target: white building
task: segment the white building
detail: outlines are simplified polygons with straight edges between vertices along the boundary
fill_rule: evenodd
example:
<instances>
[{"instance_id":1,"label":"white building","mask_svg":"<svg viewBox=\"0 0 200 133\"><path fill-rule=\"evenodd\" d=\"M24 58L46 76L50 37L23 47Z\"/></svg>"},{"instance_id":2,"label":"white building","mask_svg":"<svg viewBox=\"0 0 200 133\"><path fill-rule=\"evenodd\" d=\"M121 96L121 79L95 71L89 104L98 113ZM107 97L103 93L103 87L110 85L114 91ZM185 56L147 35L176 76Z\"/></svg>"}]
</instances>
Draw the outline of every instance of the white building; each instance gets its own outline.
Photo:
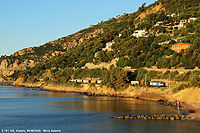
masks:
<instances>
[{"instance_id":1,"label":"white building","mask_svg":"<svg viewBox=\"0 0 200 133\"><path fill-rule=\"evenodd\" d=\"M114 41L110 42L107 42L106 44L106 48L111 48L111 47L114 42Z\"/></svg>"},{"instance_id":2,"label":"white building","mask_svg":"<svg viewBox=\"0 0 200 133\"><path fill-rule=\"evenodd\" d=\"M194 21L198 18L190 18L189 17L188 22Z\"/></svg>"},{"instance_id":3,"label":"white building","mask_svg":"<svg viewBox=\"0 0 200 133\"><path fill-rule=\"evenodd\" d=\"M170 15L167 15L167 17L174 17L179 16L179 13L177 14L174 13Z\"/></svg>"},{"instance_id":4,"label":"white building","mask_svg":"<svg viewBox=\"0 0 200 133\"><path fill-rule=\"evenodd\" d=\"M164 22L162 21L157 22L154 26L159 26L164 24Z\"/></svg>"},{"instance_id":5,"label":"white building","mask_svg":"<svg viewBox=\"0 0 200 133\"><path fill-rule=\"evenodd\" d=\"M184 19L180 20L179 26L185 28L186 23L188 22L188 23L196 20L196 18L191 18L187 19Z\"/></svg>"},{"instance_id":6,"label":"white building","mask_svg":"<svg viewBox=\"0 0 200 133\"><path fill-rule=\"evenodd\" d=\"M181 19L178 26L183 27L184 28L187 21L186 19L182 19L182 21Z\"/></svg>"},{"instance_id":7,"label":"white building","mask_svg":"<svg viewBox=\"0 0 200 133\"><path fill-rule=\"evenodd\" d=\"M132 35L138 38L138 37L142 37L146 35L147 32L144 30L138 30L134 31L134 33Z\"/></svg>"}]
</instances>

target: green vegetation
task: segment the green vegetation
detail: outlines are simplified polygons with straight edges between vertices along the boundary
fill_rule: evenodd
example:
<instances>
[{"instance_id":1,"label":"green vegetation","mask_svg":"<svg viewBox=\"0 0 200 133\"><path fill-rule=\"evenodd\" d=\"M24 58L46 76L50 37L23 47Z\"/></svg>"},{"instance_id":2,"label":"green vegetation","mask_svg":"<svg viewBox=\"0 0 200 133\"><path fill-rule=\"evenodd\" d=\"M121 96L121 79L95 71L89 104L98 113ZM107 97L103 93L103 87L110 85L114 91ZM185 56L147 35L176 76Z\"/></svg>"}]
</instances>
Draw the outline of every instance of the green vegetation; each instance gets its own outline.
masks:
<instances>
[{"instance_id":1,"label":"green vegetation","mask_svg":"<svg viewBox=\"0 0 200 133\"><path fill-rule=\"evenodd\" d=\"M32 52L27 52L21 56L17 56L13 55L9 56L2 56L0 60L9 59L9 65L10 65L17 60L21 63L25 60L33 60L38 63L36 66L25 71L19 72L16 71L12 78L16 78L19 75L25 75L25 82L36 82L41 81L54 84L67 85L69 80L73 76L76 78L99 78L103 80L102 84L111 87L115 88L115 90L124 89L131 80L144 80L144 75L147 74L147 80L150 80L154 78L159 79L167 79L170 73L172 79L183 81L191 79L190 85L195 86L199 86L198 78L197 74L195 75L191 72L181 75L176 71L171 73L168 71L164 73L153 71L147 71L140 68L156 66L159 68L178 68L183 67L187 69L192 69L196 67L200 67L200 22L200 18L192 22L186 24L186 28L173 30L171 25L167 28L162 25L168 24L177 25L181 19L186 19L192 17L200 17L199 6L199 2L192 0L160 0L147 7L143 6L139 8L137 12L130 14L125 14L116 18L110 18L108 21L102 22L89 28L82 30L77 33L59 39L51 42L49 42L42 46L32 48ZM110 70L102 69L80 69L87 63L92 63L97 64L101 62L108 62L115 58L119 58L116 69L113 65ZM170 49L172 44L177 42L183 42L193 44L185 51L187 52L182 51L178 53ZM151 13L142 19L137 16L154 7L159 5L160 2L166 10L160 10L157 12ZM137 38L131 35L136 30L140 30L143 29L147 31L147 36ZM112 46L113 51L102 51L102 48L105 48L107 42L112 41L116 42ZM125 71L121 68L128 66L139 69L133 73ZM181 40L176 40L178 41L170 40L181 36L185 37ZM159 45L160 42L170 41L170 44ZM59 55L51 56L54 51L58 51ZM153 26L160 21L163 23L158 26ZM51 71L51 76L46 75L47 71ZM173 13L177 15L174 17L168 17ZM96 32L100 30L103 32Z\"/></svg>"},{"instance_id":2,"label":"green vegetation","mask_svg":"<svg viewBox=\"0 0 200 133\"><path fill-rule=\"evenodd\" d=\"M200 72L198 71L193 71L192 73L192 77L190 79L190 84L191 86L200 87Z\"/></svg>"},{"instance_id":3,"label":"green vegetation","mask_svg":"<svg viewBox=\"0 0 200 133\"><path fill-rule=\"evenodd\" d=\"M188 87L190 86L187 84L182 84L180 85L174 86L171 88L173 93L175 93L179 91L183 90Z\"/></svg>"},{"instance_id":4,"label":"green vegetation","mask_svg":"<svg viewBox=\"0 0 200 133\"><path fill-rule=\"evenodd\" d=\"M78 83L76 82L69 82L66 84L66 86L79 88L82 86Z\"/></svg>"},{"instance_id":5,"label":"green vegetation","mask_svg":"<svg viewBox=\"0 0 200 133\"><path fill-rule=\"evenodd\" d=\"M116 90L120 90L124 89L124 88L126 85L128 80L127 73L127 72L120 69L120 68L116 68L112 70L103 70L102 74L103 76L103 80L102 84L107 86L110 87L114 88Z\"/></svg>"}]
</instances>

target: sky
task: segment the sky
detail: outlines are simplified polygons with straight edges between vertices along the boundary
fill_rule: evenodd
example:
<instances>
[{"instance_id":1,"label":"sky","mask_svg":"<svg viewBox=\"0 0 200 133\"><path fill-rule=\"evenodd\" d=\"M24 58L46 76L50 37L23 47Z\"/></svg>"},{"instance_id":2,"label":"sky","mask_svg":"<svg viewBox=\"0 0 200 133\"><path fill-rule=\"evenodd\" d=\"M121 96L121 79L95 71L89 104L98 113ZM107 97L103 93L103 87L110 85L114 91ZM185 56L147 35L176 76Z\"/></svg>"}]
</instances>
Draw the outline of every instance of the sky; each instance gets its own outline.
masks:
<instances>
[{"instance_id":1,"label":"sky","mask_svg":"<svg viewBox=\"0 0 200 133\"><path fill-rule=\"evenodd\" d=\"M90 25L94 25L101 21L105 21L109 19L118 15L122 15L125 13L131 13L137 11L140 6L145 2L147 6L155 2L155 0L92 0L0 0L0 56L4 55L8 56L16 52L25 48L33 47L42 45L46 43L57 39L77 32L83 29L90 27Z\"/></svg>"}]
</instances>

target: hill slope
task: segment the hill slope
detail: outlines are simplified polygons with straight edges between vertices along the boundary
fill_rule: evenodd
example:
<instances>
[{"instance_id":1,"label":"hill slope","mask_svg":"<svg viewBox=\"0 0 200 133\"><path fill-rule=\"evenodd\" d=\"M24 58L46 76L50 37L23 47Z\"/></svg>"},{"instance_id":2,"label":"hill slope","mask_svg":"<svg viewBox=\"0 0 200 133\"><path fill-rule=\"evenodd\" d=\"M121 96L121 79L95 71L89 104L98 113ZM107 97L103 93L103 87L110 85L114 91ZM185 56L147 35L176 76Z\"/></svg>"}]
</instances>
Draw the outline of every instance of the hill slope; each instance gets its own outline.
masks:
<instances>
[{"instance_id":1,"label":"hill slope","mask_svg":"<svg viewBox=\"0 0 200 133\"><path fill-rule=\"evenodd\" d=\"M17 52L10 56L3 56L0 60L1 64L0 68L1 72L0 73L5 76L11 75L15 72L32 68L30 71L38 71L32 73L33 75L41 71L37 76L39 79L45 71L50 69L55 71L69 67L82 67L87 63L91 62L95 64L102 62L108 62L115 58L120 58L116 65L120 67L131 66L138 68L146 66L149 67L153 66L169 68L174 67L178 67L193 68L197 66L200 67L198 60L200 57L199 52L194 50L199 48L199 19L187 25L188 28L178 29L171 31L163 26L154 27L157 22L162 21L166 23L172 23L179 22L182 18L197 17L200 15L199 8L199 0L159 0L148 7L139 7L138 11L130 14L126 14L109 19L108 21L102 22L89 28L82 30L76 33L45 44L43 46L25 49ZM184 53L176 53L169 49L170 45L163 46L159 46L158 43L172 39L174 37L178 37L181 36L187 36L181 41L186 42L193 43L192 47L185 56ZM146 37L134 38L136 37L131 36L134 30L138 30L143 29L149 31ZM106 42L112 41L113 39L115 43L112 47L113 51L110 52L101 50L106 46ZM166 55L173 55L173 58L162 58ZM173 13L178 15L175 17L167 17L167 15L171 15ZM186 33L196 31L190 35Z\"/></svg>"}]
</instances>

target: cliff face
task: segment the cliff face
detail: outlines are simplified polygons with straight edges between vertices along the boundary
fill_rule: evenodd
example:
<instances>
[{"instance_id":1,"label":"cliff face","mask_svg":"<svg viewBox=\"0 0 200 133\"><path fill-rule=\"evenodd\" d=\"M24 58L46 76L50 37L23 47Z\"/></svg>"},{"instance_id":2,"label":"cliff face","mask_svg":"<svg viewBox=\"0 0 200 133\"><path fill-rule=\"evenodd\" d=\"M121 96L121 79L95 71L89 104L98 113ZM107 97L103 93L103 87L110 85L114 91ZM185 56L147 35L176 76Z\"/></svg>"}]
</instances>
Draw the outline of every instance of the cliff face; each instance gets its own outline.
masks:
<instances>
[{"instance_id":1,"label":"cliff face","mask_svg":"<svg viewBox=\"0 0 200 133\"><path fill-rule=\"evenodd\" d=\"M22 85L24 77L22 76L20 77L16 80L14 84L17 85Z\"/></svg>"},{"instance_id":2,"label":"cliff face","mask_svg":"<svg viewBox=\"0 0 200 133\"><path fill-rule=\"evenodd\" d=\"M18 59L14 60L14 62L10 62L12 61L8 59L5 59L1 62L0 67L0 75L4 76L5 77L12 75L15 71L19 71L26 70L28 66L30 68L31 68L35 66L36 63L32 60L24 60L24 61L20 63Z\"/></svg>"},{"instance_id":3,"label":"cliff face","mask_svg":"<svg viewBox=\"0 0 200 133\"><path fill-rule=\"evenodd\" d=\"M110 68L113 64L116 68L118 66L116 64L119 59L120 58L116 58L112 60L108 63L102 62L101 63L96 65L92 63L86 63L84 67L83 68L95 69L98 68L102 69L103 68L110 69Z\"/></svg>"}]
</instances>

